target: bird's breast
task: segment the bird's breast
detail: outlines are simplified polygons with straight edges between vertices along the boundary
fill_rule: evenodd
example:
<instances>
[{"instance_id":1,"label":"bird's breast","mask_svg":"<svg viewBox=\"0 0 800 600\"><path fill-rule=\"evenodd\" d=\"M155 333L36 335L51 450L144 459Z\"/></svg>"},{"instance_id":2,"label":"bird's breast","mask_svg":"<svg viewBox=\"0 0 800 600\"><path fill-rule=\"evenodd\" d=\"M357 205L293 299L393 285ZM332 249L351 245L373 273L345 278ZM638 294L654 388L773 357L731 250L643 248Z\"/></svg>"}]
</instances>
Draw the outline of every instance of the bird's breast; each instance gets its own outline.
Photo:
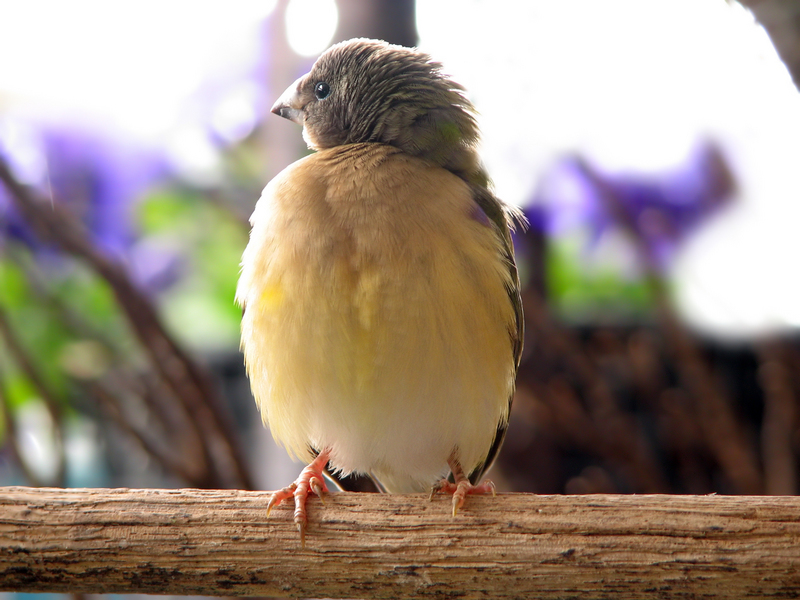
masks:
<instances>
[{"instance_id":1,"label":"bird's breast","mask_svg":"<svg viewBox=\"0 0 800 600\"><path fill-rule=\"evenodd\" d=\"M499 420L505 419L514 370L509 333L514 317L506 289L511 279L496 235L486 222L478 218L467 185L448 172L384 146L362 145L352 148L321 151L293 165L269 184L254 214L252 239L245 253L238 295L246 307L243 323L243 347L256 398L273 434L293 453L307 458L308 446L334 448L333 462L345 470L377 471L403 456L426 477L441 466L454 446L464 447L466 469L486 455Z\"/></svg>"}]
</instances>

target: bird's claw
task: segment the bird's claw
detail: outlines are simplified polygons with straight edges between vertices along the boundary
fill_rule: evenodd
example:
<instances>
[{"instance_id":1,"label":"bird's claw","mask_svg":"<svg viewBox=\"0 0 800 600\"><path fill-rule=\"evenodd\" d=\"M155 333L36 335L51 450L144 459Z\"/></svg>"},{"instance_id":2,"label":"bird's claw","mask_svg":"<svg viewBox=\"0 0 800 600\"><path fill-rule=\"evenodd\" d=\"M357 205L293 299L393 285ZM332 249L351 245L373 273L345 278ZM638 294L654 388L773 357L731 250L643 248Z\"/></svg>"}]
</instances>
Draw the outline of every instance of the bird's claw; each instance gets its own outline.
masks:
<instances>
[{"instance_id":1,"label":"bird's claw","mask_svg":"<svg viewBox=\"0 0 800 600\"><path fill-rule=\"evenodd\" d=\"M284 500L293 496L298 484L294 482L286 487L273 493L271 496L267 506L266 515L268 517L274 507L280 504Z\"/></svg>"},{"instance_id":2,"label":"bird's claw","mask_svg":"<svg viewBox=\"0 0 800 600\"><path fill-rule=\"evenodd\" d=\"M496 485L490 480L485 480L482 484L474 485L467 479L460 480L457 484L444 479L434 485L431 490L430 501L439 492L452 494L452 515L455 517L463 506L468 495L491 493L493 497L496 497Z\"/></svg>"},{"instance_id":3,"label":"bird's claw","mask_svg":"<svg viewBox=\"0 0 800 600\"><path fill-rule=\"evenodd\" d=\"M325 504L324 495L327 491L324 481L316 477L311 477L309 484L311 489L320 499L323 505Z\"/></svg>"},{"instance_id":4,"label":"bird's claw","mask_svg":"<svg viewBox=\"0 0 800 600\"><path fill-rule=\"evenodd\" d=\"M443 491L444 487L447 486L452 485L447 479L443 479L431 486L431 489L429 497L429 501L433 501L435 495L441 491Z\"/></svg>"},{"instance_id":5,"label":"bird's claw","mask_svg":"<svg viewBox=\"0 0 800 600\"><path fill-rule=\"evenodd\" d=\"M321 454L310 464L304 468L297 480L288 486L272 494L267 506L267 517L272 509L283 501L293 497L295 506L294 515L294 522L300 535L301 546L305 548L305 534L308 521L307 517L306 504L309 494L312 493L319 497L324 505L324 495L329 491L323 478L322 470L327 463L327 454Z\"/></svg>"},{"instance_id":6,"label":"bird's claw","mask_svg":"<svg viewBox=\"0 0 800 600\"><path fill-rule=\"evenodd\" d=\"M305 535L307 520L303 519L304 520L299 520L299 518L296 514L295 519L295 524L300 536L301 546L303 548L305 548Z\"/></svg>"}]
</instances>

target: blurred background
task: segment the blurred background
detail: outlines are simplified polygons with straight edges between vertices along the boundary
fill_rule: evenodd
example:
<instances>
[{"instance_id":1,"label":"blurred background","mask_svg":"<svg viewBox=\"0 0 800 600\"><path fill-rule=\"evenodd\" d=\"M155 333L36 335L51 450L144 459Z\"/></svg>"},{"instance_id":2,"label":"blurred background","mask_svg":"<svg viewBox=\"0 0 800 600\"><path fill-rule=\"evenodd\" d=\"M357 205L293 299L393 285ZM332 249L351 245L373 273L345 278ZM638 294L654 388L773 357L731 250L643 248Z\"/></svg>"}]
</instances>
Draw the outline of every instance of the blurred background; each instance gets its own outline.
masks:
<instances>
[{"instance_id":1,"label":"blurred background","mask_svg":"<svg viewBox=\"0 0 800 600\"><path fill-rule=\"evenodd\" d=\"M527 337L508 438L491 476L503 492L584 493L796 494L800 445L800 285L795 267L800 251L800 97L800 2L768 0L561 0L271 0L208 3L145 0L135 3L32 0L0 8L0 485L278 488L291 482L299 471L261 425L238 353L239 310L232 301L250 213L266 181L306 152L299 126L268 113L273 102L332 42L362 35L428 50L463 85L480 112L483 156L499 196L523 208L531 224L514 239L524 285Z\"/></svg>"}]
</instances>

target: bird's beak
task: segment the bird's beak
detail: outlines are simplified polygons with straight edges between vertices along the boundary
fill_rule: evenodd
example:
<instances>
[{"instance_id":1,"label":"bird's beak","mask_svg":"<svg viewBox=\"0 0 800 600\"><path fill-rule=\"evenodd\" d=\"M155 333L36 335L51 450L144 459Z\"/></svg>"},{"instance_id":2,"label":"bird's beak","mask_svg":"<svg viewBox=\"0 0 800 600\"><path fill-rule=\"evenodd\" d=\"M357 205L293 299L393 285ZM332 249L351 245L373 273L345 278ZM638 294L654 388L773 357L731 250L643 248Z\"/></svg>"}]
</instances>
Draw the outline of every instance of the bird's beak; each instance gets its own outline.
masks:
<instances>
[{"instance_id":1,"label":"bird's beak","mask_svg":"<svg viewBox=\"0 0 800 600\"><path fill-rule=\"evenodd\" d=\"M273 106L271 112L282 117L290 120L298 124L303 125L303 106L300 98L299 87L303 76L291 84L287 89L279 98Z\"/></svg>"}]
</instances>

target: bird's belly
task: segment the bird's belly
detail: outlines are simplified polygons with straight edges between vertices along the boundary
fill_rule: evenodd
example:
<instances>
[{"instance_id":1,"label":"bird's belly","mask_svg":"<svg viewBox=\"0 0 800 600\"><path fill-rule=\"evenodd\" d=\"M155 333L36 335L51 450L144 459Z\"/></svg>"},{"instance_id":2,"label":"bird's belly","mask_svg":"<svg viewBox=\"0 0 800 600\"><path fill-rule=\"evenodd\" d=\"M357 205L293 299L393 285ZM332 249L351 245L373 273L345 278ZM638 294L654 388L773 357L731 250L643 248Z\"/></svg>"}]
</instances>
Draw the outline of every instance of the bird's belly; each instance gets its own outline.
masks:
<instances>
[{"instance_id":1,"label":"bird's belly","mask_svg":"<svg viewBox=\"0 0 800 600\"><path fill-rule=\"evenodd\" d=\"M481 288L485 282L475 281L470 273L455 271L439 262L452 262L441 256L426 267L416 270L397 264L374 264L354 269L350 260L319 257L319 264L302 272L287 271L277 280L265 282L261 309L252 325L263 362L261 376L253 379L266 389L257 394L262 412L274 436L296 455L308 459L308 448L332 448L332 464L344 471L373 472L385 480L411 478L424 487L446 472L448 456L457 448L464 468L471 469L485 457L499 424L505 418L514 374L504 304L509 304L500 280L492 282L500 293L487 296Z\"/></svg>"}]
</instances>

